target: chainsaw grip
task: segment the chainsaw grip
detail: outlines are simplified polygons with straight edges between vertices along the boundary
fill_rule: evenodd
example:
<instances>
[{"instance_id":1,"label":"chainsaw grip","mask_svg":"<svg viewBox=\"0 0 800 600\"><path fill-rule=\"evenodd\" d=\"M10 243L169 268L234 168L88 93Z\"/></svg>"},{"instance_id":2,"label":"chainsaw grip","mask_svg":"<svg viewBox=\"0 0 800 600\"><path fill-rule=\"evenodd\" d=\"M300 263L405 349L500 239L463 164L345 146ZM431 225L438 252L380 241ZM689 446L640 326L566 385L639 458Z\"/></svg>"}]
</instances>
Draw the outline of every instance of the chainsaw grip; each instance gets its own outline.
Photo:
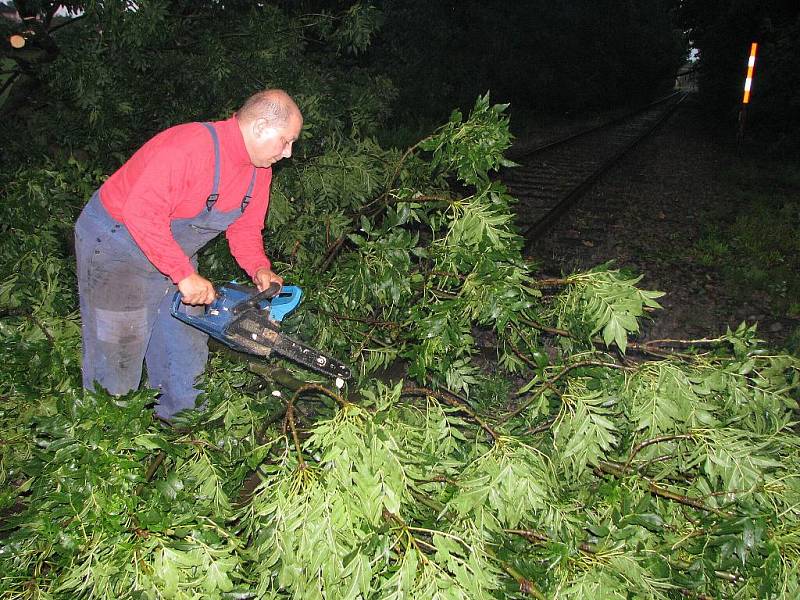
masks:
<instances>
[{"instance_id":1,"label":"chainsaw grip","mask_svg":"<svg viewBox=\"0 0 800 600\"><path fill-rule=\"evenodd\" d=\"M276 296L281 291L281 285L273 281L268 288L255 294L234 307L232 313L238 314L246 310L258 308L261 301L270 299Z\"/></svg>"}]
</instances>

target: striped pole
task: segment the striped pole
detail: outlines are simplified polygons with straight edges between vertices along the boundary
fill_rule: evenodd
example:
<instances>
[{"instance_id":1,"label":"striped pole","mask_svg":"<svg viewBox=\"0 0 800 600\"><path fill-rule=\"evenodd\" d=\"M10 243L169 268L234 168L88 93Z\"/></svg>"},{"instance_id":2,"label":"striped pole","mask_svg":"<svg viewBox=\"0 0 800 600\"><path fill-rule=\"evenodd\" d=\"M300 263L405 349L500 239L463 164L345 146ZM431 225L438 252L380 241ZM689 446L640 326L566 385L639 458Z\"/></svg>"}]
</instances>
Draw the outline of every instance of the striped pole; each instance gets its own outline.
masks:
<instances>
[{"instance_id":1,"label":"striped pole","mask_svg":"<svg viewBox=\"0 0 800 600\"><path fill-rule=\"evenodd\" d=\"M748 104L750 100L750 96L755 64L758 43L752 42L749 58L746 77L744 85L744 90L742 102L744 104Z\"/></svg>"},{"instance_id":2,"label":"striped pole","mask_svg":"<svg viewBox=\"0 0 800 600\"><path fill-rule=\"evenodd\" d=\"M758 44L754 41L751 45L744 87L741 108L740 106L737 140L740 149L744 139L747 108L750 101L751 90Z\"/></svg>"}]
</instances>

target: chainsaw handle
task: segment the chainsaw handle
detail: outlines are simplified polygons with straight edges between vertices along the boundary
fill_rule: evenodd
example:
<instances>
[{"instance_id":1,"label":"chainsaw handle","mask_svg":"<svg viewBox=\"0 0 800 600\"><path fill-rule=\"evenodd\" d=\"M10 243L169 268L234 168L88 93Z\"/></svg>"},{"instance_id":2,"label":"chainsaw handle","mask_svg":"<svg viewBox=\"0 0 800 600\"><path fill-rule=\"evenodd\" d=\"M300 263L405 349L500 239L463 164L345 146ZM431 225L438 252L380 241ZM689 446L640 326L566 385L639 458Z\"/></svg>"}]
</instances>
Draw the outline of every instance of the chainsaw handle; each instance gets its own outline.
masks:
<instances>
[{"instance_id":1,"label":"chainsaw handle","mask_svg":"<svg viewBox=\"0 0 800 600\"><path fill-rule=\"evenodd\" d=\"M235 315L250 309L258 309L261 301L270 299L276 296L281 291L281 285L272 281L268 288L251 296L233 307L231 312Z\"/></svg>"}]
</instances>

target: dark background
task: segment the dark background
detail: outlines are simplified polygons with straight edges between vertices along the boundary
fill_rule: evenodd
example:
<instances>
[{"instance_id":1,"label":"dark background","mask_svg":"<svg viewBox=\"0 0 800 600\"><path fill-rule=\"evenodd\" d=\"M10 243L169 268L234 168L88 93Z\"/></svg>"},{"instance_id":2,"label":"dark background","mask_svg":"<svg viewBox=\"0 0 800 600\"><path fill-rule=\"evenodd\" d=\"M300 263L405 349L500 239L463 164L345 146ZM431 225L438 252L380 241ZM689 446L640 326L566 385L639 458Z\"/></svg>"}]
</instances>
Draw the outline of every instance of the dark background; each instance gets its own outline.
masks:
<instances>
[{"instance_id":1,"label":"dark background","mask_svg":"<svg viewBox=\"0 0 800 600\"><path fill-rule=\"evenodd\" d=\"M800 111L800 7L791 0L575 0L570 2L465 0L377 0L371 4L333 1L226 2L161 0L140 3L135 11L122 2L5 2L1 22L3 158L15 162L58 149L99 152L117 162L155 131L177 122L228 114L251 92L263 86L282 86L300 96L313 131L341 137L376 135L389 129L406 128L412 135L444 120L453 108L468 109L477 95L490 91L494 101L511 103L515 120L611 109L639 104L672 89L679 68L692 68L707 115L726 127L737 119L750 41L760 42L748 130L768 151L797 152ZM27 36L25 49L13 49L7 41L14 32ZM29 21L14 22L14 7ZM698 61L686 63L691 51Z\"/></svg>"}]
</instances>

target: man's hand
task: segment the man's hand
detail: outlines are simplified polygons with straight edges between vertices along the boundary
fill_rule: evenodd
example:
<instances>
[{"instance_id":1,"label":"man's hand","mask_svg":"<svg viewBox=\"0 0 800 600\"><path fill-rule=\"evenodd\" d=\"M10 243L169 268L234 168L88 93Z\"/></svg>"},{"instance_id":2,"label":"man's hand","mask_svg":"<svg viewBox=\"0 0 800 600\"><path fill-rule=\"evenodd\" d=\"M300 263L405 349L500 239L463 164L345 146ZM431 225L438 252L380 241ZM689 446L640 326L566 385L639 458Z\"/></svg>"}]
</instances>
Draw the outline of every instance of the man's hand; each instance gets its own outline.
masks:
<instances>
[{"instance_id":1,"label":"man's hand","mask_svg":"<svg viewBox=\"0 0 800 600\"><path fill-rule=\"evenodd\" d=\"M194 273L178 282L178 288L182 296L182 302L191 305L197 305L210 304L217 297L212 283L198 274Z\"/></svg>"},{"instance_id":2,"label":"man's hand","mask_svg":"<svg viewBox=\"0 0 800 600\"><path fill-rule=\"evenodd\" d=\"M268 268L262 267L256 271L253 277L253 281L257 288L260 292L268 289L271 283L276 283L282 287L283 283L283 278L277 275Z\"/></svg>"}]
</instances>

